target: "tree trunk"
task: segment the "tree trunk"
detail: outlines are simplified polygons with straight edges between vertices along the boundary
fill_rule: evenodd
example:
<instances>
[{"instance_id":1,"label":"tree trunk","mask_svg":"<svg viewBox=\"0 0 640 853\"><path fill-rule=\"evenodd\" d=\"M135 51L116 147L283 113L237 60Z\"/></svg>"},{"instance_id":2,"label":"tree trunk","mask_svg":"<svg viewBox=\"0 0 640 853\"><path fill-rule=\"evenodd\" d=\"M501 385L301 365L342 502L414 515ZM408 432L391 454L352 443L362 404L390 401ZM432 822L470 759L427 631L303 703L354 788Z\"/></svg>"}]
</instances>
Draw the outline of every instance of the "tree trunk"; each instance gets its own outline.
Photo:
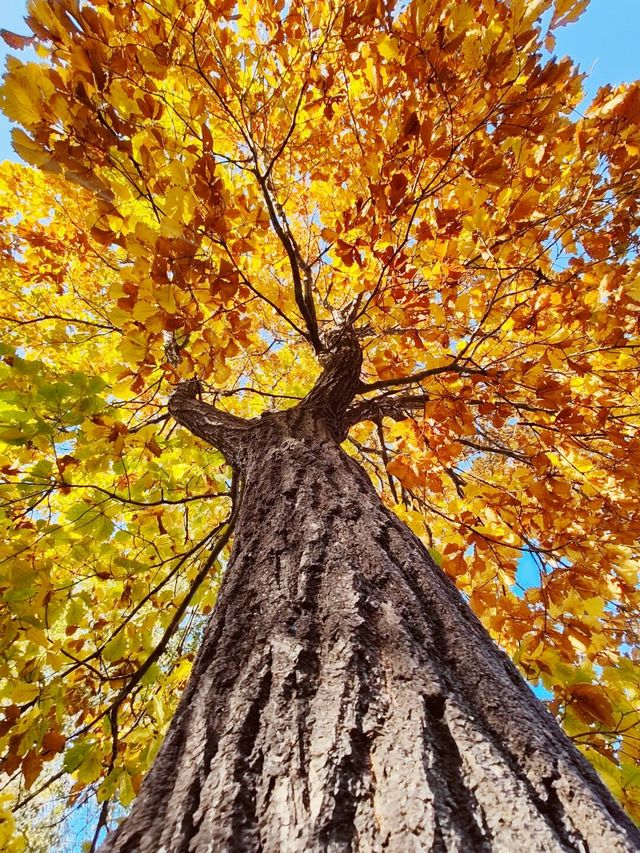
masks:
<instances>
[{"instance_id":1,"label":"tree trunk","mask_svg":"<svg viewBox=\"0 0 640 853\"><path fill-rule=\"evenodd\" d=\"M253 424L251 447L243 461L244 487L232 558L198 658L163 747L127 820L101 849L143 853L343 851L630 851L640 849L640 836L591 769L492 640L417 538L381 503L366 475L342 450L322 423L288 413L266 416Z\"/></svg>"}]
</instances>

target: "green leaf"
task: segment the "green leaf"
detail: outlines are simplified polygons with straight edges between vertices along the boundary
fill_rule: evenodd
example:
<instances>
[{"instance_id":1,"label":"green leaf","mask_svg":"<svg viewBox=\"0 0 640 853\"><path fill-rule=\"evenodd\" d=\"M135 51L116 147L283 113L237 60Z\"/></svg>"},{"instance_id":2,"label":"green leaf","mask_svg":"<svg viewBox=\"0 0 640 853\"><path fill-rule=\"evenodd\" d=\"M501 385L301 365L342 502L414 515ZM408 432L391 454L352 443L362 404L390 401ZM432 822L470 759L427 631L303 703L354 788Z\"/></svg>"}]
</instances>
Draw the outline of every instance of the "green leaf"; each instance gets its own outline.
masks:
<instances>
[{"instance_id":1,"label":"green leaf","mask_svg":"<svg viewBox=\"0 0 640 853\"><path fill-rule=\"evenodd\" d=\"M63 766L67 772L73 772L83 763L93 744L86 741L79 740L70 747L64 751Z\"/></svg>"},{"instance_id":2,"label":"green leaf","mask_svg":"<svg viewBox=\"0 0 640 853\"><path fill-rule=\"evenodd\" d=\"M106 645L103 651L103 658L109 662L114 662L123 658L127 649L127 639L124 630L120 630Z\"/></svg>"}]
</instances>

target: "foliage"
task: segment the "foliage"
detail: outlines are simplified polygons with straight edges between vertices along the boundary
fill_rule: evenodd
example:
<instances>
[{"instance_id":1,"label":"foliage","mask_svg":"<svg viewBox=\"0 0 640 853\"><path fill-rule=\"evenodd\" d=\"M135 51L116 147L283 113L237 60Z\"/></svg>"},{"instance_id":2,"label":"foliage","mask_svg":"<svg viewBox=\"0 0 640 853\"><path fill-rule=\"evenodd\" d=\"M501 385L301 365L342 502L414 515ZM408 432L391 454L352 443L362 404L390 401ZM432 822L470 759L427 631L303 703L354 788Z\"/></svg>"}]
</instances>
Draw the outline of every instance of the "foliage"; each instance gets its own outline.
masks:
<instances>
[{"instance_id":1,"label":"foliage","mask_svg":"<svg viewBox=\"0 0 640 853\"><path fill-rule=\"evenodd\" d=\"M291 405L311 388L327 332L353 322L364 347L362 414L344 447L366 467L384 500L431 547L488 629L532 681L544 684L552 709L635 819L640 818L640 666L637 656L640 425L638 227L640 86L604 88L582 115L582 79L569 59L552 59L554 29L577 18L588 0L353 0L349 3L228 0L29 0L29 37L3 36L14 48L35 47L37 61L10 59L1 98L5 112L15 123L14 148L33 168L4 163L0 180L2 375L0 399L2 508L11 537L1 544L3 767L25 803L52 779L72 776L71 801L89 788L102 803L129 804L150 764L190 668L200 626L214 600L229 531L230 473L222 457L170 423L165 404L177 380L194 376L231 412L248 416ZM536 582L521 583L524 564L536 569ZM5 820L0 837L9 850L11 828Z\"/></svg>"}]
</instances>

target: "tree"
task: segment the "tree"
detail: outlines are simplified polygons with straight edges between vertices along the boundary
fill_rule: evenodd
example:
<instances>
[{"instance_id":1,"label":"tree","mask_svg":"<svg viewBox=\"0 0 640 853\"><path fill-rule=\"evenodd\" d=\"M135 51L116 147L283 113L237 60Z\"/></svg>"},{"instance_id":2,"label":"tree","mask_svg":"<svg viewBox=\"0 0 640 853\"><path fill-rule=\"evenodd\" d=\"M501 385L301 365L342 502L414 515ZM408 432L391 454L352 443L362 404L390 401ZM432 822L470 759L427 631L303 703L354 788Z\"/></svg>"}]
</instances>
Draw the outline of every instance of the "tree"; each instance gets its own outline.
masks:
<instances>
[{"instance_id":1,"label":"tree","mask_svg":"<svg viewBox=\"0 0 640 853\"><path fill-rule=\"evenodd\" d=\"M17 123L13 147L32 167L2 165L2 508L13 536L2 546L4 769L20 788L18 807L37 799L53 780L70 780L69 801L94 788L101 807L94 848L115 804L136 804L105 850L637 849L638 833L575 747L582 749L632 818L640 815L637 625L639 408L638 169L639 85L603 89L581 116L581 77L569 59L553 59L553 31L580 15L586 0L414 0L410 3L202 2L198 0L29 0L29 36L3 33L14 49L35 48L35 61L10 60L1 95L5 113ZM564 734L489 634L545 694Z\"/></svg>"}]
</instances>

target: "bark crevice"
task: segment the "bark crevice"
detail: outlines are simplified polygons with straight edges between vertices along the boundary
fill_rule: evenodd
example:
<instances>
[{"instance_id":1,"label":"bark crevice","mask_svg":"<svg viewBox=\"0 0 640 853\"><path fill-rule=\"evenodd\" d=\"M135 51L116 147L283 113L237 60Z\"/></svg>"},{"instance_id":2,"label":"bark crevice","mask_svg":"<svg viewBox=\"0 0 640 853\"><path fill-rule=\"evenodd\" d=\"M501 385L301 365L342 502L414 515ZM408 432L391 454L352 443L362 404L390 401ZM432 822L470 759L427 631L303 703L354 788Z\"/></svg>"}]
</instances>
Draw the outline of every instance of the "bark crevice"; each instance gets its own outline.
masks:
<instances>
[{"instance_id":1,"label":"bark crevice","mask_svg":"<svg viewBox=\"0 0 640 853\"><path fill-rule=\"evenodd\" d=\"M271 656L269 655L265 663L263 675L259 678L258 690L255 700L251 702L237 741L237 758L233 773L237 793L234 805L232 822L233 836L238 845L239 850L256 849L259 844L259 819L256 806L258 784L264 765L264 757L259 746L256 751L256 746L261 724L261 716L268 702L272 685ZM264 796L268 803L270 791Z\"/></svg>"}]
</instances>

